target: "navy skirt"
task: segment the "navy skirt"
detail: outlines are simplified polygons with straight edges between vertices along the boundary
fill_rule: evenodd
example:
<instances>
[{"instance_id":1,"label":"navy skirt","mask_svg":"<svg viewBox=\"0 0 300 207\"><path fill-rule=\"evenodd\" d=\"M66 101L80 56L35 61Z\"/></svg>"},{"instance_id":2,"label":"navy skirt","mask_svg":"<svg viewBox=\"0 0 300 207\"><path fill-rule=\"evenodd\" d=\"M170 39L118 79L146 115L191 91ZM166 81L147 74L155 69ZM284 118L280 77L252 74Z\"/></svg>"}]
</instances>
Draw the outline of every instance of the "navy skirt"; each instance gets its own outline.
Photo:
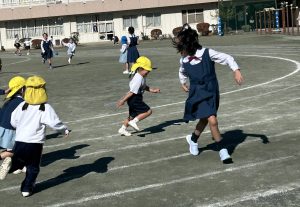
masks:
<instances>
[{"instance_id":1,"label":"navy skirt","mask_svg":"<svg viewBox=\"0 0 300 207\"><path fill-rule=\"evenodd\" d=\"M131 63L135 63L136 61L140 56L136 46L130 46L129 48L128 46L127 52L128 50L127 57L127 62Z\"/></svg>"},{"instance_id":2,"label":"navy skirt","mask_svg":"<svg viewBox=\"0 0 300 207\"><path fill-rule=\"evenodd\" d=\"M42 55L43 59L48 60L46 59L51 59L53 56L53 51L51 50L47 50L49 51L45 51Z\"/></svg>"},{"instance_id":3,"label":"navy skirt","mask_svg":"<svg viewBox=\"0 0 300 207\"><path fill-rule=\"evenodd\" d=\"M150 107L146 104L143 102L143 98L142 94L135 94L129 98L127 102L127 103L129 107L129 118L134 118L140 114L144 113L150 110Z\"/></svg>"},{"instance_id":4,"label":"navy skirt","mask_svg":"<svg viewBox=\"0 0 300 207\"><path fill-rule=\"evenodd\" d=\"M185 104L184 120L189 121L198 119L207 118L213 115L217 116L217 112L219 105L219 97L220 97L217 85L214 80L209 82L202 85L198 84L191 84L189 92L189 96Z\"/></svg>"}]
</instances>

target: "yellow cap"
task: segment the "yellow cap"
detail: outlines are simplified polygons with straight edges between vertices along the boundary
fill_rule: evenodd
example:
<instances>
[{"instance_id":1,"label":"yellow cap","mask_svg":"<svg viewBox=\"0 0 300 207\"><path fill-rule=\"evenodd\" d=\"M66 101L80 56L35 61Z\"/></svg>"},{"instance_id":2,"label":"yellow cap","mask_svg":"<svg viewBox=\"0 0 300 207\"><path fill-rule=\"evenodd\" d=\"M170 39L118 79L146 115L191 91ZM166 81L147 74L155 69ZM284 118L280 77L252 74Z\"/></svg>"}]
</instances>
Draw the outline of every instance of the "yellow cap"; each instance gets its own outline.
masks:
<instances>
[{"instance_id":1,"label":"yellow cap","mask_svg":"<svg viewBox=\"0 0 300 207\"><path fill-rule=\"evenodd\" d=\"M47 102L48 98L46 93L45 86L46 83L44 79L38 76L30 76L26 81L26 89L24 99L26 103L33 105L41 104Z\"/></svg>"},{"instance_id":2,"label":"yellow cap","mask_svg":"<svg viewBox=\"0 0 300 207\"><path fill-rule=\"evenodd\" d=\"M25 80L24 78L20 76L17 76L13 78L9 81L9 87L10 91L6 97L6 98L10 98L11 97L18 91L23 87L25 86Z\"/></svg>"},{"instance_id":3,"label":"yellow cap","mask_svg":"<svg viewBox=\"0 0 300 207\"><path fill-rule=\"evenodd\" d=\"M143 68L143 69L148 71L152 71L152 64L150 60L151 59L146 58L148 57L142 56L140 57L136 60L136 63L132 65L131 70L131 71L135 71L139 68Z\"/></svg>"}]
</instances>

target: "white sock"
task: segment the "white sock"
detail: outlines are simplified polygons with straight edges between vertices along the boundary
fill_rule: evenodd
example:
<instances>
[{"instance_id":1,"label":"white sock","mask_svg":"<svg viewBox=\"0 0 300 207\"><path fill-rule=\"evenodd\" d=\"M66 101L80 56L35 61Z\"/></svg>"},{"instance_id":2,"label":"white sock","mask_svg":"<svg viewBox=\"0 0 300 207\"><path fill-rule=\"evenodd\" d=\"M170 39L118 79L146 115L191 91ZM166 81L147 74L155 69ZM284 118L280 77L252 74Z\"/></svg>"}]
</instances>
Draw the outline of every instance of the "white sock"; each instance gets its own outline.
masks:
<instances>
[{"instance_id":1,"label":"white sock","mask_svg":"<svg viewBox=\"0 0 300 207\"><path fill-rule=\"evenodd\" d=\"M135 117L132 121L136 123L140 120L136 117L136 119Z\"/></svg>"},{"instance_id":2,"label":"white sock","mask_svg":"<svg viewBox=\"0 0 300 207\"><path fill-rule=\"evenodd\" d=\"M121 129L125 129L126 131L127 127L123 124L121 127Z\"/></svg>"}]
</instances>

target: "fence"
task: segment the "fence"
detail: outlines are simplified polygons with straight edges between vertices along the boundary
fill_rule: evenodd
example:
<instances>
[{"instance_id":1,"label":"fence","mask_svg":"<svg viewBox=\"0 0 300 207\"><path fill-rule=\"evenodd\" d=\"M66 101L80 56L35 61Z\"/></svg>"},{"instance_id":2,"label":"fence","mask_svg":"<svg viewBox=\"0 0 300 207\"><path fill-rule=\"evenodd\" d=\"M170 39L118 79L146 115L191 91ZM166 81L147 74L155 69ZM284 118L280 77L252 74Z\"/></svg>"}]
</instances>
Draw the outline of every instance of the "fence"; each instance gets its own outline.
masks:
<instances>
[{"instance_id":1,"label":"fence","mask_svg":"<svg viewBox=\"0 0 300 207\"><path fill-rule=\"evenodd\" d=\"M282 4L280 9L268 8L266 8L261 11L256 12L255 18L256 24L256 30L257 34L265 34L282 33L288 35L300 35L300 16L299 9L297 6L293 6L293 4Z\"/></svg>"}]
</instances>

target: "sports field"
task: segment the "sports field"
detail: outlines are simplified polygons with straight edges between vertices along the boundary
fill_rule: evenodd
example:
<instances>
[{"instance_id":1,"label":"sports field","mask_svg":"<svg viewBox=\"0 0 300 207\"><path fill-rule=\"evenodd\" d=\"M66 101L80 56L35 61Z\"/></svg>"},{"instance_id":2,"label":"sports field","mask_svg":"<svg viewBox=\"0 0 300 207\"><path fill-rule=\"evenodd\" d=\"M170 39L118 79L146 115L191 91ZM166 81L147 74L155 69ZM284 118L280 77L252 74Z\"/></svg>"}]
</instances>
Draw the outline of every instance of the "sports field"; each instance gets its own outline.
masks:
<instances>
[{"instance_id":1,"label":"sports field","mask_svg":"<svg viewBox=\"0 0 300 207\"><path fill-rule=\"evenodd\" d=\"M149 57L157 69L150 73L147 79L148 85L162 89L160 94L145 93L144 98L146 103L152 107L154 113L149 118L138 123L143 130L130 137L119 136L117 132L127 114L127 106L117 110L113 104L128 91L128 76L122 74L122 65L118 63L120 46L114 46L110 43L78 46L72 64L68 66L65 48L56 49L59 53L54 59L53 70L42 64L39 50L33 50L30 56L15 56L12 51L0 53L4 66L0 76L0 87L5 88L10 78L16 75L27 77L31 75L40 75L46 79L49 101L63 121L73 130L70 137L66 139L48 129L41 165L41 171L37 180L35 192L31 197L23 198L19 190L24 174L15 175L9 174L6 179L0 182L0 207L54 206L131 207L202 207L206 206L263 207L300 206L300 124L300 37L275 36L260 36L251 34L219 37L200 37L203 46L233 55L240 66L246 82L241 86L235 85L230 68L218 64L216 68L220 86L221 98L218 116L220 131L228 144L234 164L223 165L214 147L208 128L199 139L200 155L195 157L189 154L185 136L193 131L196 122L186 123L182 121L184 105L187 94L181 90L178 78L179 57L169 40L140 42L139 48L140 54Z\"/></svg>"}]
</instances>

